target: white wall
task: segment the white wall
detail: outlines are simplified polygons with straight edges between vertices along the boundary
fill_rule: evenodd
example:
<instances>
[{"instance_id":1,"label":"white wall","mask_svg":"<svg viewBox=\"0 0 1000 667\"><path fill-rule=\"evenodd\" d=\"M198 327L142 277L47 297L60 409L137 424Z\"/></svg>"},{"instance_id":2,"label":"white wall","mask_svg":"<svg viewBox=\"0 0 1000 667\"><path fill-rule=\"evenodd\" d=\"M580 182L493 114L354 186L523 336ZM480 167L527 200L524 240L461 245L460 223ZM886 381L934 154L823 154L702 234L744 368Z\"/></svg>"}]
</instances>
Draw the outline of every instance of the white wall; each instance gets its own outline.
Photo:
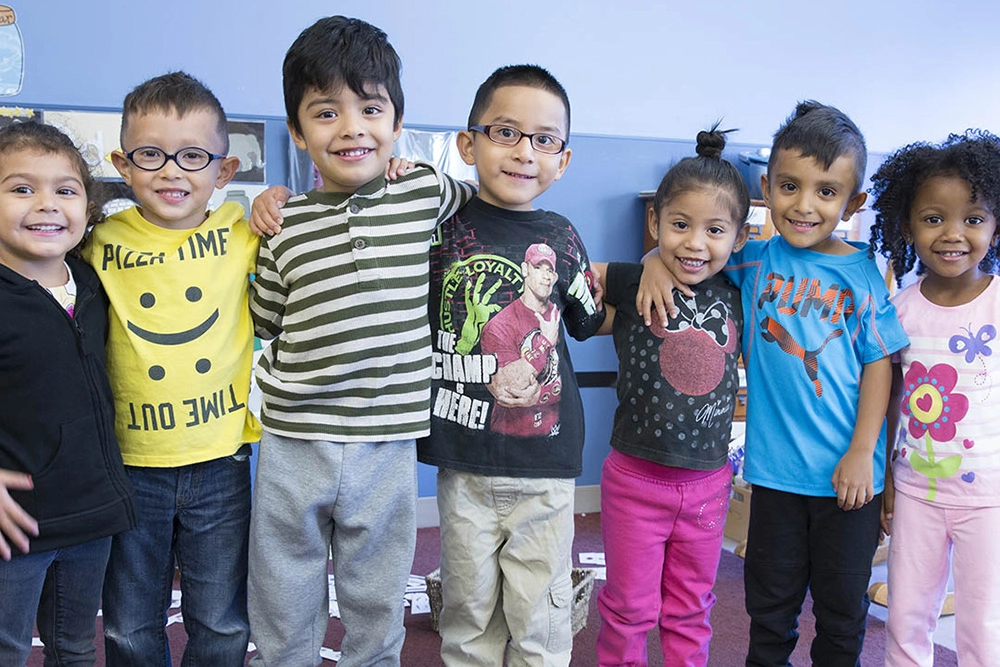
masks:
<instances>
[{"instance_id":1,"label":"white wall","mask_svg":"<svg viewBox=\"0 0 1000 667\"><path fill-rule=\"evenodd\" d=\"M573 132L688 139L718 116L742 130L736 141L764 144L798 99L813 98L834 104L851 114L868 137L870 150L885 151L918 139L940 139L949 132L977 126L1000 132L1000 40L996 38L1000 4L994 1L880 0L719 2L635 0L506 0L496 4L484 1L272 0L176 0L156 3L139 0L3 0L15 8L27 51L23 93L0 103L116 107L135 83L171 68L185 68L211 85L230 114L282 115L280 65L285 51L298 32L322 15L340 13L361 17L385 29L403 59L407 123L429 125L463 126L476 87L497 65L534 61L551 69L567 88L573 101Z\"/></svg>"}]
</instances>

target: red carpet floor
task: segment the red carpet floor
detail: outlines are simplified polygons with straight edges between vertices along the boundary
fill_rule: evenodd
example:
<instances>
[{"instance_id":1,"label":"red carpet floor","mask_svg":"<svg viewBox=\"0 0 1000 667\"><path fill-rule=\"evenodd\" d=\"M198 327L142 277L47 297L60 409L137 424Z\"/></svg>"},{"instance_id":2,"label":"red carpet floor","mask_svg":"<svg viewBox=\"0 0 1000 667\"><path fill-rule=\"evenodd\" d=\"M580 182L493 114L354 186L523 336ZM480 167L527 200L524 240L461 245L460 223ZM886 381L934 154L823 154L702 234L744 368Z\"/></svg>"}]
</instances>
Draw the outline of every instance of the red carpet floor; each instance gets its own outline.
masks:
<instances>
[{"instance_id":1,"label":"red carpet floor","mask_svg":"<svg viewBox=\"0 0 1000 667\"><path fill-rule=\"evenodd\" d=\"M736 667L743 665L748 633L749 622L743 607L742 560L728 552L724 552L715 589L718 600L712 615L714 635L710 650L709 667ZM431 629L429 615L412 615L407 611L405 621L407 636L402 655L402 666L407 667L438 667L444 665L439 657L440 639ZM596 592L603 582L597 581L591 599L587 626L575 636L572 663L572 667L593 667L596 663L594 648L599 620L596 605ZM412 573L421 575L429 573L439 566L439 534L437 529L420 529ZM603 551L600 530L600 514L577 515L574 553ZM882 666L886 626L881 620L869 617L862 663L865 667ZM791 659L794 665L810 665L809 646L814 635L811 602L808 598L800 620L800 641ZM174 667L180 665L185 638L183 623L174 623L168 627ZM957 667L956 653L938 645L935 656L935 667ZM344 633L338 619L332 619L324 646L337 649ZM664 666L657 635L652 632L649 643L649 665L656 667ZM41 648L34 648L27 667L42 667ZM98 665L104 665L103 648L98 641ZM331 661L324 661L324 665L336 665ZM581 565L577 559L573 565ZM171 610L171 616L179 611Z\"/></svg>"}]
</instances>

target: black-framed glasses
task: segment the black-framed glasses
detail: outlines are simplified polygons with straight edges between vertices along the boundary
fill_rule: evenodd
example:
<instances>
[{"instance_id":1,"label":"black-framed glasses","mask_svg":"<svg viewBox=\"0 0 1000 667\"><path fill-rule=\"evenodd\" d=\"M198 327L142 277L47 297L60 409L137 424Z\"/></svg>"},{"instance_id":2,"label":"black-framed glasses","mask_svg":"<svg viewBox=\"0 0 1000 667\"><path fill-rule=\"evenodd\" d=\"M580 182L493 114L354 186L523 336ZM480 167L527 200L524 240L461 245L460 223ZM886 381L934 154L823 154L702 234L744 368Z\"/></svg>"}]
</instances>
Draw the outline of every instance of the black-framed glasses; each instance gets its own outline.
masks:
<instances>
[{"instance_id":1,"label":"black-framed glasses","mask_svg":"<svg viewBox=\"0 0 1000 667\"><path fill-rule=\"evenodd\" d=\"M154 146L143 146L126 153L125 156L138 168L147 171L157 171L166 165L169 160L173 160L182 170L190 172L200 171L208 167L212 161L228 157L223 154L215 154L198 147L185 147L172 154L167 154L164 150Z\"/></svg>"},{"instance_id":2,"label":"black-framed glasses","mask_svg":"<svg viewBox=\"0 0 1000 667\"><path fill-rule=\"evenodd\" d=\"M535 151L546 154L559 154L567 147L568 141L547 133L538 133L530 134L522 132L516 128L504 125L471 125L468 130L479 132L486 135L492 141L503 146L516 146L525 136L529 139L531 146Z\"/></svg>"}]
</instances>

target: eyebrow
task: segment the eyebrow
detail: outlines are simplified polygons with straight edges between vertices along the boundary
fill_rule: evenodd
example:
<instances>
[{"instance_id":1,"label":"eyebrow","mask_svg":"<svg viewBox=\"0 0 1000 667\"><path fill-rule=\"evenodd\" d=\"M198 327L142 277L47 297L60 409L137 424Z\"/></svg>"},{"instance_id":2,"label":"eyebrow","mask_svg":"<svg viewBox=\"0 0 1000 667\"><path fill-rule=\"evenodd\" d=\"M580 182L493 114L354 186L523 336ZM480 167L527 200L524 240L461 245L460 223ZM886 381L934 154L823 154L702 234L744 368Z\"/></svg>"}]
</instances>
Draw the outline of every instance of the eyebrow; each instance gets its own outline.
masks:
<instances>
[{"instance_id":1,"label":"eyebrow","mask_svg":"<svg viewBox=\"0 0 1000 667\"><path fill-rule=\"evenodd\" d=\"M19 172L17 173L12 173L5 176L2 181L4 183L11 180L19 180L36 181L38 177L38 174L25 173ZM57 186L69 183L73 183L82 186L83 182L78 177L72 176L67 176L54 182Z\"/></svg>"},{"instance_id":2,"label":"eyebrow","mask_svg":"<svg viewBox=\"0 0 1000 667\"><path fill-rule=\"evenodd\" d=\"M317 106L323 106L333 104L341 103L341 100L335 96L330 95L315 99L308 103L306 108L313 108ZM369 95L357 96L362 100L366 102L374 101L384 103L389 103L389 98L381 93L374 93Z\"/></svg>"}]
</instances>

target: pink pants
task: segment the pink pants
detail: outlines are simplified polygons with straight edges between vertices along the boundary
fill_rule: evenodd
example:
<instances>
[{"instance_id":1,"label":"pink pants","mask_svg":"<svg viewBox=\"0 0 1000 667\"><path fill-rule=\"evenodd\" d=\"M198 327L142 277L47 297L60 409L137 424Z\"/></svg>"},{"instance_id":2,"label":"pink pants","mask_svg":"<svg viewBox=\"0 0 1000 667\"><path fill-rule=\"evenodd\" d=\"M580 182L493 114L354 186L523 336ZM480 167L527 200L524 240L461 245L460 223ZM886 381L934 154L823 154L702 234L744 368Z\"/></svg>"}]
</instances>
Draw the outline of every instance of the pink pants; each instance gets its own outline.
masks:
<instances>
[{"instance_id":1,"label":"pink pants","mask_svg":"<svg viewBox=\"0 0 1000 667\"><path fill-rule=\"evenodd\" d=\"M956 645L959 664L963 667L984 667L1000 665L1000 507L958 509L942 507L896 492L888 566L888 614L885 664L890 667L932 667L934 654L932 639L946 591L950 568L954 578L956 616Z\"/></svg>"},{"instance_id":2,"label":"pink pants","mask_svg":"<svg viewBox=\"0 0 1000 667\"><path fill-rule=\"evenodd\" d=\"M708 617L716 599L712 592L719 562L732 473L728 465L696 481L675 483L662 480L663 466L612 452L604 462L601 485L602 527L607 569L607 582L597 595L601 620L596 649L599 665L647 665L646 633L659 623L662 650L668 665L705 666L712 632Z\"/></svg>"}]
</instances>

